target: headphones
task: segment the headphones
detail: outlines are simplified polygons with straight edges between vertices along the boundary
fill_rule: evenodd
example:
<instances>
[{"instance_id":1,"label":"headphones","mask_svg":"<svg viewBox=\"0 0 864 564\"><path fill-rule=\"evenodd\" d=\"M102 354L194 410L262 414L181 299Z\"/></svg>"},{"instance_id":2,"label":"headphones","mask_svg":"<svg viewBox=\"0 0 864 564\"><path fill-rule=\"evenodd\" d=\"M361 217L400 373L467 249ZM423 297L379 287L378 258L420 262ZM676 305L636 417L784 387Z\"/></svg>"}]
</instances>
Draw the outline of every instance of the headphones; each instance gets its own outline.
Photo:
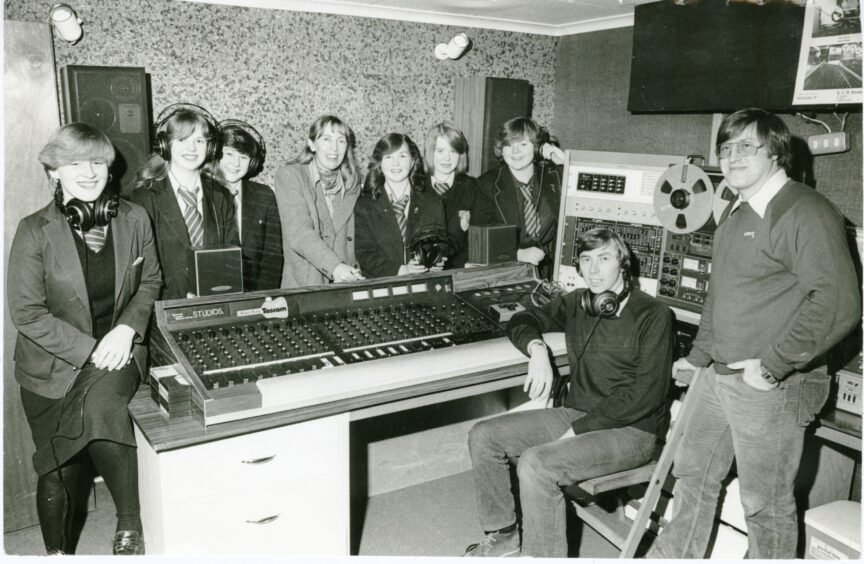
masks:
<instances>
[{"instance_id":1,"label":"headphones","mask_svg":"<svg viewBox=\"0 0 864 564\"><path fill-rule=\"evenodd\" d=\"M214 117L204 108L195 104L183 103L175 103L164 108L159 114L155 123L156 135L154 150L164 161L170 161L171 153L171 140L166 129L166 123L181 112L192 113L204 120L210 130L206 133L210 136L208 140L205 162L211 161L216 155L218 144L214 138L220 129Z\"/></svg>"},{"instance_id":2,"label":"headphones","mask_svg":"<svg viewBox=\"0 0 864 564\"><path fill-rule=\"evenodd\" d=\"M621 292L617 294L608 290L595 295L590 290L586 290L580 297L580 307L591 317L610 318L616 315L620 307L621 302L627 297L632 289L629 276L625 274L623 278L624 286Z\"/></svg>"},{"instance_id":3,"label":"headphones","mask_svg":"<svg viewBox=\"0 0 864 564\"><path fill-rule=\"evenodd\" d=\"M446 230L439 226L427 226L413 233L409 240L407 247L410 251L412 256L417 259L419 264L427 268L431 268L441 261L445 257L451 257L455 251L455 245L452 238Z\"/></svg>"},{"instance_id":4,"label":"headphones","mask_svg":"<svg viewBox=\"0 0 864 564\"><path fill-rule=\"evenodd\" d=\"M64 204L63 199L63 192L58 181L54 195L55 204L71 226L84 232L88 232L95 226L107 226L112 218L117 216L119 204L119 196L115 193L108 194L109 190L104 190L93 204L73 198Z\"/></svg>"},{"instance_id":5,"label":"headphones","mask_svg":"<svg viewBox=\"0 0 864 564\"><path fill-rule=\"evenodd\" d=\"M547 129L541 126L538 131L537 140L534 149L534 162L539 164L544 162L546 160L542 154L542 147L546 144L551 142L551 137Z\"/></svg>"},{"instance_id":6,"label":"headphones","mask_svg":"<svg viewBox=\"0 0 864 564\"><path fill-rule=\"evenodd\" d=\"M266 146L263 138L259 132L251 125L241 120L233 119L226 119L218 124L221 135L228 129L232 128L241 130L249 135L256 142L258 147L254 154L249 155L250 158L247 176L251 178L258 174L263 166L266 156ZM224 137L223 142L219 144L219 155L221 158L221 151L223 147Z\"/></svg>"}]
</instances>

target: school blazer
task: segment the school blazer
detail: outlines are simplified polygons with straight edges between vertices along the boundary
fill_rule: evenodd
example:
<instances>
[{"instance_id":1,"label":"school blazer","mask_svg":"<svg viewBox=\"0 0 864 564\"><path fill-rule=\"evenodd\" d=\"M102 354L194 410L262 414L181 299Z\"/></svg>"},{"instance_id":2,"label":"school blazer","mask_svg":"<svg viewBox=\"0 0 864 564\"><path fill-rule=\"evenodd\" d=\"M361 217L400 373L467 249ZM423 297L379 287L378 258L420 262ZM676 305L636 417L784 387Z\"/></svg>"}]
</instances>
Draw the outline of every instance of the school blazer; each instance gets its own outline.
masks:
<instances>
[{"instance_id":1,"label":"school blazer","mask_svg":"<svg viewBox=\"0 0 864 564\"><path fill-rule=\"evenodd\" d=\"M185 298L194 287L189 261L192 246L183 216L168 177L152 182L151 186L134 189L131 200L144 207L151 219L163 277L162 300ZM222 185L204 175L200 175L203 194L203 212L202 216L204 231L203 243L205 247L239 246L234 204L232 195Z\"/></svg>"},{"instance_id":2,"label":"school blazer","mask_svg":"<svg viewBox=\"0 0 864 564\"><path fill-rule=\"evenodd\" d=\"M274 182L274 190L282 226L282 244L284 255L281 284L284 289L327 284L332 278L334 269L340 262L352 267L356 266L355 249L355 221L354 212L359 190L354 190L334 199L332 219L328 210L325 196L313 184L310 169L315 163L304 164L297 163L284 166L277 171Z\"/></svg>"},{"instance_id":3,"label":"school blazer","mask_svg":"<svg viewBox=\"0 0 864 564\"><path fill-rule=\"evenodd\" d=\"M470 212L470 225L487 225L495 223L495 216L491 203L483 192L479 188L475 178L462 174L456 174L451 188L442 195L437 194L432 187L431 177L427 177L425 181L426 190L442 201L444 209L446 229L456 246L455 252L446 263L446 269L464 268L468 257L468 232L462 229L460 217L460 212Z\"/></svg>"},{"instance_id":4,"label":"school blazer","mask_svg":"<svg viewBox=\"0 0 864 564\"><path fill-rule=\"evenodd\" d=\"M18 331L14 355L16 379L21 386L41 396L54 399L61 398L71 386L80 368L85 365L96 345L85 279L74 238L65 218L53 202L19 223L11 248L7 285L7 298L13 323ZM159 297L161 274L150 220L143 208L121 199L117 216L111 220L115 265L115 300L112 327L122 323L135 330L133 356L142 374L146 368L146 335L154 301Z\"/></svg>"},{"instance_id":5,"label":"school blazer","mask_svg":"<svg viewBox=\"0 0 864 564\"><path fill-rule=\"evenodd\" d=\"M408 259L399 228L390 200L384 192L375 200L365 191L358 200L355 213L356 217L356 250L358 260L363 273L371 277L377 277L397 275L400 266L406 263ZM410 240L413 233L423 228L435 226L446 228L444 216L444 208L441 200L428 190L419 190L413 187L406 227L406 240Z\"/></svg>"},{"instance_id":6,"label":"school blazer","mask_svg":"<svg viewBox=\"0 0 864 564\"><path fill-rule=\"evenodd\" d=\"M521 192L507 166L503 165L484 173L477 181L480 188L491 202L494 214L494 223L519 226L519 248L539 247L545 252L546 258L538 265L541 277L547 278L551 277L558 222L558 217L561 192L562 167L554 165L535 165L534 174L538 180L539 192L537 196L537 209L540 222L540 234L536 239L526 234L522 205Z\"/></svg>"},{"instance_id":7,"label":"school blazer","mask_svg":"<svg viewBox=\"0 0 864 564\"><path fill-rule=\"evenodd\" d=\"M283 269L282 230L276 199L269 186L251 181L242 181L242 195L241 220L244 291L250 291L279 288Z\"/></svg>"}]
</instances>

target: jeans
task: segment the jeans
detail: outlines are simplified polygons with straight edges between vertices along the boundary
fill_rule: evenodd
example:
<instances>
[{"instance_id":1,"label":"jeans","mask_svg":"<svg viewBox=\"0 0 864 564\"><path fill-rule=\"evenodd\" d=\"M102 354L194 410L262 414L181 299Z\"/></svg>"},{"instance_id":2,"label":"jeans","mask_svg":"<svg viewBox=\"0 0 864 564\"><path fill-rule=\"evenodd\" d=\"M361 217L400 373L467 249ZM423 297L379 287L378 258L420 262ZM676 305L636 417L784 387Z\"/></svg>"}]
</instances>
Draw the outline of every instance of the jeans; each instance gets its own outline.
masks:
<instances>
[{"instance_id":1,"label":"jeans","mask_svg":"<svg viewBox=\"0 0 864 564\"><path fill-rule=\"evenodd\" d=\"M790 559L796 556L798 528L793 488L801 457L805 430L827 399L831 379L824 373L813 372L793 374L771 391L756 390L744 382L741 373L718 375L710 368L705 371L696 391L695 415L683 438L675 459L673 474L677 480L673 493L675 514L648 554L649 558L704 558L713 527L717 501L722 482L735 459L748 532L748 557L757 559L778 558Z\"/></svg>"},{"instance_id":2,"label":"jeans","mask_svg":"<svg viewBox=\"0 0 864 564\"><path fill-rule=\"evenodd\" d=\"M562 488L573 483L643 465L651 456L657 438L651 433L630 427L594 431L559 440L575 421L586 413L570 408L552 408L506 414L477 424L469 432L469 449L472 460L481 524L486 532L502 529L516 522L515 501L511 492L509 461L518 458L517 471L522 512L522 554L540 557L567 557L566 520L566 504Z\"/></svg>"}]
</instances>

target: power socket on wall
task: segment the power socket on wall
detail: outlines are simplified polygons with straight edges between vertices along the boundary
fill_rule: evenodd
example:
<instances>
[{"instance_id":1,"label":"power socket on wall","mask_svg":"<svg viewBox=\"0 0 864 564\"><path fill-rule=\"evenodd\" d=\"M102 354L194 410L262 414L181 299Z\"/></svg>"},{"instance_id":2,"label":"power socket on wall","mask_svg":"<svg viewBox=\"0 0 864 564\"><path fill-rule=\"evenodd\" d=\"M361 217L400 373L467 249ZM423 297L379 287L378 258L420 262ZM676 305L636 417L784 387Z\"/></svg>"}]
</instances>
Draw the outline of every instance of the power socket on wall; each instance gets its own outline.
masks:
<instances>
[{"instance_id":1,"label":"power socket on wall","mask_svg":"<svg viewBox=\"0 0 864 564\"><path fill-rule=\"evenodd\" d=\"M845 132L832 133L808 136L808 145L813 155L840 153L849 150L849 135Z\"/></svg>"}]
</instances>

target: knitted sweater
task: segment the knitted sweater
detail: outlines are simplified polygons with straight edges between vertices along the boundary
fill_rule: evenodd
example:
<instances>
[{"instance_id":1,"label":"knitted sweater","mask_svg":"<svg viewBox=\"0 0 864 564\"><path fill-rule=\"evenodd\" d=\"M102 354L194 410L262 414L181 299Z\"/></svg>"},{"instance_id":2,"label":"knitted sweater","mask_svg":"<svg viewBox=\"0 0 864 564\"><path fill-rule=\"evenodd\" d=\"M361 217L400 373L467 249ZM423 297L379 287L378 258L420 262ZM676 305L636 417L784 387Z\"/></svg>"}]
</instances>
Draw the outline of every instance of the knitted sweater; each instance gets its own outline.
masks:
<instances>
[{"instance_id":1,"label":"knitted sweater","mask_svg":"<svg viewBox=\"0 0 864 564\"><path fill-rule=\"evenodd\" d=\"M546 331L564 331L570 369L570 387L563 406L585 411L587 415L573 423L574 432L578 434L595 430L631 426L661 436L665 434L668 414L665 403L670 381L673 352L672 315L670 309L639 289L634 289L617 317L607 318L591 317L578 306L581 294L588 290L577 290L554 300L545 306L515 315L508 324L507 331L510 341L526 355L528 344Z\"/></svg>"},{"instance_id":2,"label":"knitted sweater","mask_svg":"<svg viewBox=\"0 0 864 564\"><path fill-rule=\"evenodd\" d=\"M727 363L749 359L760 359L776 378L783 379L793 372L809 370L821 363L821 356L840 340L859 320L861 308L858 284L845 235L842 216L826 198L804 184L789 180L771 200L762 219L749 205L744 204L721 223L715 234L711 282L694 346L687 359L696 366L707 366L712 362Z\"/></svg>"}]
</instances>

